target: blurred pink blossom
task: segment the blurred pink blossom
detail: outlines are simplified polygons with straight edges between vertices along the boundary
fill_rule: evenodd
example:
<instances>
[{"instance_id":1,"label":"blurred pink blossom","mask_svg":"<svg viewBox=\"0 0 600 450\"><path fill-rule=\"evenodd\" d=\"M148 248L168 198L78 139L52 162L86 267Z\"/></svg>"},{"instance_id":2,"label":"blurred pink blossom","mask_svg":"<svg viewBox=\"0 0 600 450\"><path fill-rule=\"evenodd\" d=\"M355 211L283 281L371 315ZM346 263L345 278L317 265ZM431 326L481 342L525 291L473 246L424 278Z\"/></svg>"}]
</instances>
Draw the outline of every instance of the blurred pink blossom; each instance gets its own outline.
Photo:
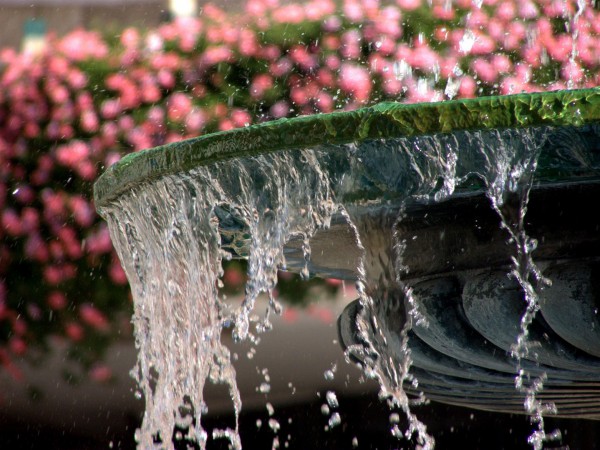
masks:
<instances>
[{"instance_id":1,"label":"blurred pink blossom","mask_svg":"<svg viewBox=\"0 0 600 450\"><path fill-rule=\"evenodd\" d=\"M192 104L191 99L187 94L180 92L176 92L169 97L167 101L167 115L169 120L177 122L182 122L185 118L190 112L192 108Z\"/></svg>"},{"instance_id":2,"label":"blurred pink blossom","mask_svg":"<svg viewBox=\"0 0 600 450\"><path fill-rule=\"evenodd\" d=\"M277 22L284 23L297 24L301 22L305 19L305 14L303 6L296 4L291 4L285 5L273 11L272 15L273 19Z\"/></svg>"},{"instance_id":3,"label":"blurred pink blossom","mask_svg":"<svg viewBox=\"0 0 600 450\"><path fill-rule=\"evenodd\" d=\"M370 96L372 85L370 75L366 68L353 64L343 62L340 71L339 85L341 89L353 95L354 98L359 102L366 102Z\"/></svg>"},{"instance_id":4,"label":"blurred pink blossom","mask_svg":"<svg viewBox=\"0 0 600 450\"><path fill-rule=\"evenodd\" d=\"M66 298L64 294L60 291L53 291L47 295L47 302L50 307L54 310L61 310L66 307L68 303Z\"/></svg>"},{"instance_id":5,"label":"blurred pink blossom","mask_svg":"<svg viewBox=\"0 0 600 450\"><path fill-rule=\"evenodd\" d=\"M260 99L265 95L266 91L272 88L274 84L273 79L269 74L258 74L252 81L250 85L249 91L251 96L255 99Z\"/></svg>"},{"instance_id":6,"label":"blurred pink blossom","mask_svg":"<svg viewBox=\"0 0 600 450\"><path fill-rule=\"evenodd\" d=\"M91 327L101 331L107 331L109 328L109 322L106 316L98 309L94 306L88 303L85 303L79 306L79 315L83 322Z\"/></svg>"},{"instance_id":7,"label":"blurred pink blossom","mask_svg":"<svg viewBox=\"0 0 600 450\"><path fill-rule=\"evenodd\" d=\"M421 0L396 0L397 5L403 10L407 11L411 11L417 9L421 6L422 2Z\"/></svg>"},{"instance_id":8,"label":"blurred pink blossom","mask_svg":"<svg viewBox=\"0 0 600 450\"><path fill-rule=\"evenodd\" d=\"M351 22L359 22L363 20L364 16L364 12L362 7L357 0L345 0L343 8L344 17Z\"/></svg>"},{"instance_id":9,"label":"blurred pink blossom","mask_svg":"<svg viewBox=\"0 0 600 450\"><path fill-rule=\"evenodd\" d=\"M102 364L96 364L90 369L88 374L91 380L100 383L105 383L109 381L113 378L113 374L111 369L107 366Z\"/></svg>"}]
</instances>

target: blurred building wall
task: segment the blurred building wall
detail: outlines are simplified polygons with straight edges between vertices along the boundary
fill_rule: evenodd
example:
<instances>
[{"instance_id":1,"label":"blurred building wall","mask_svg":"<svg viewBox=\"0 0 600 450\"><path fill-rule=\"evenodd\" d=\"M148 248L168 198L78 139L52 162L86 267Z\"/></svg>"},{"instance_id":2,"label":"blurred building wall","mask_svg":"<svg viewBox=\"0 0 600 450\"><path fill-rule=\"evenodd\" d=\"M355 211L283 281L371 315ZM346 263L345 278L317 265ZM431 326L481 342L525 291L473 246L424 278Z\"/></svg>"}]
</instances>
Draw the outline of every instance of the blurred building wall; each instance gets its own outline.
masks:
<instances>
[{"instance_id":1,"label":"blurred building wall","mask_svg":"<svg viewBox=\"0 0 600 450\"><path fill-rule=\"evenodd\" d=\"M19 48L23 40L26 22L33 20L40 21L45 25L47 31L62 35L78 27L97 29L110 32L113 27L116 31L128 25L153 27L169 16L169 0L17 0L0 0L0 48L9 46Z\"/></svg>"}]
</instances>

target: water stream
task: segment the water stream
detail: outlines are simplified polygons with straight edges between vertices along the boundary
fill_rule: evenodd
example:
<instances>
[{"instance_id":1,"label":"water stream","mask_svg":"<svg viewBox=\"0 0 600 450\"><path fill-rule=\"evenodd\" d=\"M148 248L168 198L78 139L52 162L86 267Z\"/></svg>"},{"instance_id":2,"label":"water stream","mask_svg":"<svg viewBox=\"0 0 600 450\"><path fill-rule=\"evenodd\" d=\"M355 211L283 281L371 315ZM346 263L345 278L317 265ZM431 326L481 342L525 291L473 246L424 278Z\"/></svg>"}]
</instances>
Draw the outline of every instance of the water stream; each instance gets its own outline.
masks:
<instances>
[{"instance_id":1,"label":"water stream","mask_svg":"<svg viewBox=\"0 0 600 450\"><path fill-rule=\"evenodd\" d=\"M404 431L392 426L392 434L412 438L422 450L434 448L434 440L410 407L427 401L412 370L410 329L427 326L427 316L421 313L420 299L405 278L412 270L403 260L406 238L397 232L412 203L434 204L456 195L458 186L485 193L498 216L498 225L507 229L514 249L513 264L509 271L522 288L527 305L513 349L516 386L523 394L524 407L538 427L530 441L536 450L552 435L544 432L543 415L553 409L535 398L543 380L520 363L530 352L528 328L538 309L538 293L546 281L531 258L536 243L528 237L524 220L538 154L552 128L543 127L532 129L479 131L361 142L356 144L300 149L217 162L136 186L102 210L133 291L135 337L139 355L133 373L147 406L142 424L136 435L139 448L173 448L173 441L184 440L205 448L209 436L228 439L234 449L242 448L237 421L242 404L229 349L221 342L222 333L232 332L234 339L258 342L260 334L271 327L270 314L280 313L282 307L274 296L278 270L289 264L285 248L289 240L300 240L304 262L290 267L308 276L311 269L311 238L330 226L332 219L348 221L362 255L355 271L360 300L356 320L359 342L347 350L348 358L360 362L367 377L379 380L382 398L389 402L391 412L401 410L407 417L410 429ZM202 395L207 382L227 385L237 422L219 430L203 430L202 417L209 412ZM248 258L249 268L244 301L236 308L224 302L219 293L222 260L233 256ZM255 301L262 292L269 296L269 311L260 318L254 310Z\"/></svg>"}]
</instances>

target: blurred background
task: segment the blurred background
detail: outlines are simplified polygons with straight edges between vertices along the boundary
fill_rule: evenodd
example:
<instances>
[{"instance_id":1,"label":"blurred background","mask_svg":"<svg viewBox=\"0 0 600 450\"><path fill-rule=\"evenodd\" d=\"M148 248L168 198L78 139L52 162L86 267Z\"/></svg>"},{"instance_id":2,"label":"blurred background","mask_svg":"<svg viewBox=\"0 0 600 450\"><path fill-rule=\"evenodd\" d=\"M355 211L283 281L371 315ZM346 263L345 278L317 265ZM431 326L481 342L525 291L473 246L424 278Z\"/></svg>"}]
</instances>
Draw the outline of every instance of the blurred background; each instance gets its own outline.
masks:
<instances>
[{"instance_id":1,"label":"blurred background","mask_svg":"<svg viewBox=\"0 0 600 450\"><path fill-rule=\"evenodd\" d=\"M91 194L94 180L127 153L199 135L285 117L352 109L387 100L413 102L596 86L600 84L600 18L597 2L538 0L454 0L364 0L285 2L274 0L232 0L218 5L187 0L0 0L0 365L0 449L134 448L133 435L141 420L143 401L135 398L135 387L128 373L136 359L131 326L131 298L124 274L113 250L105 223L96 215ZM377 399L377 386L362 381L359 370L346 362L337 341L336 318L345 305L356 298L353 286L334 280L301 281L296 275L281 273L278 292L287 309L257 348L233 345L244 405L240 426L246 448L270 448L277 440L282 448L411 448L415 444L390 437L390 409ZM532 426L524 416L497 415L429 404L416 410L443 448L526 448ZM598 431L593 422L548 420L548 429L559 426L564 438L555 448L597 449ZM208 393L208 425L231 424L231 406L226 393L214 387ZM244 262L226 263L223 292L233 302L241 301L245 276ZM330 412L322 413L327 391L337 392L341 424L329 427ZM266 369L272 382L270 392L260 392ZM268 425L276 416L280 430Z\"/></svg>"}]
</instances>

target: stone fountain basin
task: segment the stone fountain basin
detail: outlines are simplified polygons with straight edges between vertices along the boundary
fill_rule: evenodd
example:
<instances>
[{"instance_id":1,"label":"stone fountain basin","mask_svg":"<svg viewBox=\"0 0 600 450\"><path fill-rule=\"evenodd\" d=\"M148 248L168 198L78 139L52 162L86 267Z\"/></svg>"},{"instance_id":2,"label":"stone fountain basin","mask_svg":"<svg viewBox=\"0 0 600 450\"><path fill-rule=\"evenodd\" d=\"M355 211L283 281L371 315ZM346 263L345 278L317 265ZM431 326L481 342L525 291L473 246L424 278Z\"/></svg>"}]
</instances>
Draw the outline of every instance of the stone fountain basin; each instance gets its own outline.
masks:
<instances>
[{"instance_id":1,"label":"stone fountain basin","mask_svg":"<svg viewBox=\"0 0 600 450\"><path fill-rule=\"evenodd\" d=\"M540 342L539 355L532 355L526 368L534 375L548 374L547 387L539 397L555 401L562 416L600 419L600 324L598 320L597 270L599 255L598 222L590 208L600 189L600 89L486 98L422 105L383 104L357 111L285 120L202 137L130 155L107 170L95 185L95 201L100 212L125 192L164 176L191 171L197 167L285 151L292 155L308 148L320 154L339 201L344 205L358 228L351 227L344 214L333 215L331 226L320 230L310 239L311 257L307 267L312 275L355 280L362 252L356 242L357 228L367 253L367 281L376 283L386 277L395 244L393 235L405 244L401 262L408 268L403 280L412 287L430 324L428 328L415 326L411 334L413 369L419 380L419 389L435 400L482 409L522 413L523 395L514 389L515 362L508 356L510 344L516 337L523 308L519 291L507 276L513 250L486 193L485 182L477 171L486 162L478 159L481 143L518 142L523 131L528 137L520 144L525 152L531 139L541 148L534 175L525 223L526 231L539 242L533 258L554 284L542 292L541 311L531 329ZM413 165L429 169L428 153L419 150L432 140L439 143L435 158L455 154L458 162L453 172L458 182L448 195L441 195L436 177L427 180L425 192L402 174ZM246 257L248 237L247 225L224 205L215 205L223 249L238 257ZM338 323L342 346L348 347L356 341L355 320L361 306L355 301L342 314ZM284 248L286 270L301 270L306 263L300 239L293 236ZM390 322L405 323L402 294L393 299L401 308L389 308L400 317L390 317ZM506 217L517 215L520 206L508 195L503 206Z\"/></svg>"}]
</instances>

